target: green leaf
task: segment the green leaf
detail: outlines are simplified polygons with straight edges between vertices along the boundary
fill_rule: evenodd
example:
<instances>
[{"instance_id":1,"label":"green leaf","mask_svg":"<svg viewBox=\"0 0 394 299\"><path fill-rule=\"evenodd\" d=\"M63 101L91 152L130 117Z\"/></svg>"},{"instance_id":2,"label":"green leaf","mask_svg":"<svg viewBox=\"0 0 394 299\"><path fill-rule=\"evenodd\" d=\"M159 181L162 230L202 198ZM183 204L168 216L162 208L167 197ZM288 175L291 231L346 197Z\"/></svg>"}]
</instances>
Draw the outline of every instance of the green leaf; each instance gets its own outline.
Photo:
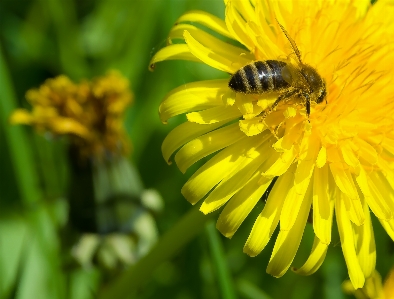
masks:
<instances>
[{"instance_id":1,"label":"green leaf","mask_svg":"<svg viewBox=\"0 0 394 299\"><path fill-rule=\"evenodd\" d=\"M70 281L69 290L69 294L68 299L88 299L97 297L96 291L100 280L100 273L98 269L91 268L93 269L81 269L77 270L70 274L69 283Z\"/></svg>"},{"instance_id":2,"label":"green leaf","mask_svg":"<svg viewBox=\"0 0 394 299\"><path fill-rule=\"evenodd\" d=\"M21 261L24 246L26 245L27 229L26 222L21 217L13 216L2 217L0 221L0 294L2 294L2 298L8 298L11 290L14 287Z\"/></svg>"},{"instance_id":3,"label":"green leaf","mask_svg":"<svg viewBox=\"0 0 394 299\"><path fill-rule=\"evenodd\" d=\"M18 285L16 299L27 299L32 297L32 294L39 294L39 297L45 299L53 298L60 299L65 298L66 294L65 289L65 278L62 272L60 256L60 243L57 234L57 229L51 217L50 212L47 207L42 205L36 209L31 211L27 214L28 230L26 241L27 245L25 249L24 263L21 269L21 277Z\"/></svg>"},{"instance_id":4,"label":"green leaf","mask_svg":"<svg viewBox=\"0 0 394 299\"><path fill-rule=\"evenodd\" d=\"M182 248L189 242L202 230L205 225L206 221L216 214L214 213L208 216L203 215L199 210L199 206L196 206L183 217L167 232L162 236L158 242L146 256L139 260L136 264L103 288L99 294L99 299L124 298L128 295L133 294L145 283L150 279L153 271L164 262L172 258Z\"/></svg>"}]
</instances>

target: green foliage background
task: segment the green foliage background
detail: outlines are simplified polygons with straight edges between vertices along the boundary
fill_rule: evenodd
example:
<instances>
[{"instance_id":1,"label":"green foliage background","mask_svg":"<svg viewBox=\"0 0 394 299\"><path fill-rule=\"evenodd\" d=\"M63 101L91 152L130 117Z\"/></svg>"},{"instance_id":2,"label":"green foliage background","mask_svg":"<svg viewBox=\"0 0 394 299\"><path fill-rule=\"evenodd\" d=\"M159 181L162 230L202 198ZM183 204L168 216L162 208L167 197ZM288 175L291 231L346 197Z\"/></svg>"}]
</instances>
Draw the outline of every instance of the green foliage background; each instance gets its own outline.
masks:
<instances>
[{"instance_id":1,"label":"green foliage background","mask_svg":"<svg viewBox=\"0 0 394 299\"><path fill-rule=\"evenodd\" d=\"M242 253L242 248L255 219L264 204L259 204L232 240L224 239L214 228L214 223L209 221L205 228L199 229L206 218L195 216L199 225L188 222L182 227L178 222L192 207L180 194L181 187L196 167L183 174L174 165L168 166L161 155L161 144L167 133L186 118L180 117L165 125L160 122L157 111L160 102L168 91L185 83L229 76L201 64L176 61L164 62L157 65L154 73L147 71L152 54L165 45L167 35L177 18L189 10L200 9L224 18L224 3L218 0L0 0L0 275L0 298L95 298L101 296L127 298L248 298L252 299L285 298L349 298L341 292L341 282L347 278L346 266L342 256L337 230L333 227L333 241L323 265L315 275L308 277L297 276L290 271L280 280L266 274L265 270L274 244L273 240L259 257L251 258ZM116 276L104 281L100 268L67 270L64 266L65 255L59 239L59 231L67 221L65 194L69 174L66 156L66 140L37 135L31 128L9 125L8 120L11 112L18 107L30 108L24 98L25 91L43 83L45 79L64 73L75 81L104 74L109 69L117 69L130 80L135 102L128 111L125 125L132 141L133 151L130 159L138 170L144 187L157 189L164 199L165 209L156 219L161 236L177 225L182 228L173 234L165 250L171 258L157 256L149 266L142 264L138 269L144 278L127 285L132 269L121 277ZM378 255L377 268L384 277L393 263L391 241L378 223L374 221ZM309 224L294 264L299 266L307 258L313 241L312 229ZM121 287L116 286L119 281L127 282ZM159 246L155 252L165 252Z\"/></svg>"}]
</instances>

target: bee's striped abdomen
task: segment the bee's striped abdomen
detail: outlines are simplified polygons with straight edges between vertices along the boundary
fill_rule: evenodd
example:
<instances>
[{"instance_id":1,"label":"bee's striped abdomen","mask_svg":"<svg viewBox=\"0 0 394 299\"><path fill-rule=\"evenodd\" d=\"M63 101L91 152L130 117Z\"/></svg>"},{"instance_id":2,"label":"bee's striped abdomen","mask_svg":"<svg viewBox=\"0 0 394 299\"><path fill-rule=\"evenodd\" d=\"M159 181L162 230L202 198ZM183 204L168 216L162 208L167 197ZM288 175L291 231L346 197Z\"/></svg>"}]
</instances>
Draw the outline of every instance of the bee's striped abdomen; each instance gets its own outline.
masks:
<instances>
[{"instance_id":1,"label":"bee's striped abdomen","mask_svg":"<svg viewBox=\"0 0 394 299\"><path fill-rule=\"evenodd\" d=\"M257 61L247 65L238 70L231 78L229 82L229 86L233 91L251 94L256 93L256 94L261 93L279 90L287 88L291 85L283 79L282 70L286 65L286 63L278 60L267 60L265 61Z\"/></svg>"}]
</instances>

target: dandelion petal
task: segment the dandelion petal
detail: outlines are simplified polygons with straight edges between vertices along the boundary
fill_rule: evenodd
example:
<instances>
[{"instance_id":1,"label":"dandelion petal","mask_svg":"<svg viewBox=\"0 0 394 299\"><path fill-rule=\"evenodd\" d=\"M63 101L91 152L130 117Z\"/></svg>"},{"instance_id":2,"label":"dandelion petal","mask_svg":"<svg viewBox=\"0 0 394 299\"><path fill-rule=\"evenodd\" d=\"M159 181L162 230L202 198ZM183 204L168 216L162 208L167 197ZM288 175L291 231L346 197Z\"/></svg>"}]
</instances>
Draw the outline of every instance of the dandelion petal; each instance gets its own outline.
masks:
<instances>
[{"instance_id":1,"label":"dandelion petal","mask_svg":"<svg viewBox=\"0 0 394 299\"><path fill-rule=\"evenodd\" d=\"M363 225L359 226L353 225L354 230L357 242L356 247L357 254L360 266L363 272L365 277L371 276L375 268L376 262L376 250L374 237L373 232L372 224L368 207L365 202L364 205L365 221Z\"/></svg>"},{"instance_id":2,"label":"dandelion petal","mask_svg":"<svg viewBox=\"0 0 394 299\"><path fill-rule=\"evenodd\" d=\"M325 166L321 168L316 168L314 173L313 180L313 227L315 234L319 239L323 243L328 245L331 241L331 234L333 215L334 205L334 201L330 195L328 173L328 168L329 167Z\"/></svg>"},{"instance_id":3,"label":"dandelion petal","mask_svg":"<svg viewBox=\"0 0 394 299\"><path fill-rule=\"evenodd\" d=\"M272 177L279 176L285 173L292 164L296 156L296 152L294 146L291 149L286 151L272 164L268 170L263 173L263 176L268 177Z\"/></svg>"},{"instance_id":4,"label":"dandelion petal","mask_svg":"<svg viewBox=\"0 0 394 299\"><path fill-rule=\"evenodd\" d=\"M184 13L177 21L177 23L184 22L189 22L198 23L207 27L223 35L232 38L234 37L229 33L226 25L224 21L217 17L213 15L203 11L194 10Z\"/></svg>"},{"instance_id":5,"label":"dandelion petal","mask_svg":"<svg viewBox=\"0 0 394 299\"><path fill-rule=\"evenodd\" d=\"M223 148L230 146L230 145L247 138L243 133L239 131L238 124L232 124L208 133L197 138L191 141L186 144L179 150L175 156L176 163L179 168L183 173L192 165L199 160L206 156Z\"/></svg>"},{"instance_id":6,"label":"dandelion petal","mask_svg":"<svg viewBox=\"0 0 394 299\"><path fill-rule=\"evenodd\" d=\"M227 204L221 213L218 219L216 227L225 237L231 238L242 223L259 200L266 190L270 184L272 180L268 179L262 184L258 184L260 177L260 173L256 171L256 173L248 182L242 189L241 191L235 194ZM258 186L256 189L256 184Z\"/></svg>"},{"instance_id":7,"label":"dandelion petal","mask_svg":"<svg viewBox=\"0 0 394 299\"><path fill-rule=\"evenodd\" d=\"M254 57L251 53L243 48L238 47L230 44L221 40L202 30L192 25L186 24L180 24L174 26L171 31L169 35L169 39L184 39L184 34L185 30L189 32L193 37L205 47L209 49L213 49L216 53L229 58L235 61L242 57L245 63L252 61Z\"/></svg>"},{"instance_id":8,"label":"dandelion petal","mask_svg":"<svg viewBox=\"0 0 394 299\"><path fill-rule=\"evenodd\" d=\"M326 162L326 149L325 147L321 147L319 152L318 155L316 163L316 165L319 169L320 168L324 166Z\"/></svg>"},{"instance_id":9,"label":"dandelion petal","mask_svg":"<svg viewBox=\"0 0 394 299\"><path fill-rule=\"evenodd\" d=\"M312 199L308 191L306 195L303 199L298 215L294 224L290 229L285 231L281 230L276 240L275 244L269 263L267 267L267 272L275 277L280 277L287 271L291 264L299 247L309 213L311 207Z\"/></svg>"},{"instance_id":10,"label":"dandelion petal","mask_svg":"<svg viewBox=\"0 0 394 299\"><path fill-rule=\"evenodd\" d=\"M346 208L349 212L350 217L351 221L358 225L362 225L364 221L364 214L362 206L360 201L359 196L354 183L353 178L349 172L345 169L341 169L336 163L330 163L330 169L336 183L336 184L343 194L342 199L347 203Z\"/></svg>"},{"instance_id":11,"label":"dandelion petal","mask_svg":"<svg viewBox=\"0 0 394 299\"><path fill-rule=\"evenodd\" d=\"M356 178L357 183L361 190L368 205L374 213L378 218L387 220L393 217L392 211L388 205L386 200L387 196L383 196L383 194L389 194L389 192L382 192L378 189L376 187L363 169L360 169L360 173Z\"/></svg>"},{"instance_id":12,"label":"dandelion petal","mask_svg":"<svg viewBox=\"0 0 394 299\"><path fill-rule=\"evenodd\" d=\"M313 245L311 253L306 261L301 268L293 268L292 270L296 273L302 275L310 275L314 273L319 269L323 262L325 258L328 248L328 244L326 243L321 242L319 238L315 236Z\"/></svg>"},{"instance_id":13,"label":"dandelion petal","mask_svg":"<svg viewBox=\"0 0 394 299\"><path fill-rule=\"evenodd\" d=\"M217 51L213 48L208 48L198 41L196 39L190 32L186 31L184 33L184 38L191 53L203 62L212 67L223 71L231 74L236 72L242 66L247 64L251 61L240 56L237 60L237 62L232 61L224 55L221 54L222 51Z\"/></svg>"},{"instance_id":14,"label":"dandelion petal","mask_svg":"<svg viewBox=\"0 0 394 299\"><path fill-rule=\"evenodd\" d=\"M383 227L392 240L394 241L394 219L386 220L379 219L380 222Z\"/></svg>"},{"instance_id":15,"label":"dandelion petal","mask_svg":"<svg viewBox=\"0 0 394 299\"><path fill-rule=\"evenodd\" d=\"M165 160L170 164L170 158L173 153L180 147L184 144L204 134L216 129L226 122L220 122L208 125L203 126L198 124L189 122L186 122L176 127L168 134L163 142L162 147L162 153Z\"/></svg>"},{"instance_id":16,"label":"dandelion petal","mask_svg":"<svg viewBox=\"0 0 394 299\"><path fill-rule=\"evenodd\" d=\"M341 241L341 245L349 273L350 279L355 289L361 288L364 285L365 279L363 272L359 263L355 247L355 243L352 226L347 214L344 201L338 196L335 201L336 218Z\"/></svg>"},{"instance_id":17,"label":"dandelion petal","mask_svg":"<svg viewBox=\"0 0 394 299\"><path fill-rule=\"evenodd\" d=\"M166 123L168 119L180 114L189 112L191 111L200 110L223 105L222 96L225 95L228 90L227 84L228 84L227 80L213 80L211 81L202 81L186 84L175 89L166 95L159 108L160 115L162 122Z\"/></svg>"},{"instance_id":18,"label":"dandelion petal","mask_svg":"<svg viewBox=\"0 0 394 299\"><path fill-rule=\"evenodd\" d=\"M280 214L283 205L286 186L294 179L294 175L289 172L280 177L279 177L270 193L270 194L263 210L260 214L256 220L254 224L251 232L248 238L244 247L244 252L250 256L254 257L260 253L264 248L268 242L272 235L279 222Z\"/></svg>"},{"instance_id":19,"label":"dandelion petal","mask_svg":"<svg viewBox=\"0 0 394 299\"><path fill-rule=\"evenodd\" d=\"M253 119L244 120L240 120L239 122L240 130L245 134L248 136L253 136L257 135L261 133L267 129L266 125L257 118L253 118Z\"/></svg>"},{"instance_id":20,"label":"dandelion petal","mask_svg":"<svg viewBox=\"0 0 394 299\"><path fill-rule=\"evenodd\" d=\"M244 159L244 155L248 149L252 148L257 142L258 144L256 137L247 139L242 143L237 143L228 147L216 155L195 172L182 188L181 192L188 201L194 204L201 199L216 185L234 169L241 164Z\"/></svg>"},{"instance_id":21,"label":"dandelion petal","mask_svg":"<svg viewBox=\"0 0 394 299\"><path fill-rule=\"evenodd\" d=\"M211 212L219 208L231 198L231 196L243 188L248 181L254 174L259 167L267 158L265 154L267 146L266 145L262 148L252 149L248 151L243 160L237 167L236 171L229 173L219 184L208 196L200 208L201 211L206 214Z\"/></svg>"},{"instance_id":22,"label":"dandelion petal","mask_svg":"<svg viewBox=\"0 0 394 299\"><path fill-rule=\"evenodd\" d=\"M225 120L229 121L236 118L241 116L240 112L236 107L232 106L220 106L197 112L191 112L186 115L189 122L193 122L201 124L210 124L219 122Z\"/></svg>"},{"instance_id":23,"label":"dandelion petal","mask_svg":"<svg viewBox=\"0 0 394 299\"><path fill-rule=\"evenodd\" d=\"M150 62L150 70L153 70L156 63L159 62L166 60L188 60L197 62L201 62L200 61L197 57L192 54L189 48L186 44L173 44L175 45L170 45L161 49L155 54Z\"/></svg>"}]
</instances>

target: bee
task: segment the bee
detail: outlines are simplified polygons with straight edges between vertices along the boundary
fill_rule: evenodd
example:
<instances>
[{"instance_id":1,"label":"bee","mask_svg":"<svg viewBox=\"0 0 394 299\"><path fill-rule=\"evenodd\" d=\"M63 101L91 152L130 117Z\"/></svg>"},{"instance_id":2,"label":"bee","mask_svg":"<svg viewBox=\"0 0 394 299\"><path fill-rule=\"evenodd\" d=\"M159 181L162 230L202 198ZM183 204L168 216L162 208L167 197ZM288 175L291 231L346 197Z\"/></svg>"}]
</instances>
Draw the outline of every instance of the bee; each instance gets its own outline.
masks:
<instances>
[{"instance_id":1,"label":"bee","mask_svg":"<svg viewBox=\"0 0 394 299\"><path fill-rule=\"evenodd\" d=\"M293 51L296 57L295 62L288 60L287 61L275 60L255 61L241 68L231 76L229 83L229 88L238 93L251 94L262 94L270 92L279 92L278 98L268 110L264 113L264 117L274 110L280 102L289 100L291 98L298 98L303 100L306 108L306 113L309 120L311 102L318 104L326 100L326 84L323 78L319 74L316 69L309 65L302 62L300 53L295 42L291 39L289 35L282 25L278 23L281 29L290 43Z\"/></svg>"}]
</instances>

